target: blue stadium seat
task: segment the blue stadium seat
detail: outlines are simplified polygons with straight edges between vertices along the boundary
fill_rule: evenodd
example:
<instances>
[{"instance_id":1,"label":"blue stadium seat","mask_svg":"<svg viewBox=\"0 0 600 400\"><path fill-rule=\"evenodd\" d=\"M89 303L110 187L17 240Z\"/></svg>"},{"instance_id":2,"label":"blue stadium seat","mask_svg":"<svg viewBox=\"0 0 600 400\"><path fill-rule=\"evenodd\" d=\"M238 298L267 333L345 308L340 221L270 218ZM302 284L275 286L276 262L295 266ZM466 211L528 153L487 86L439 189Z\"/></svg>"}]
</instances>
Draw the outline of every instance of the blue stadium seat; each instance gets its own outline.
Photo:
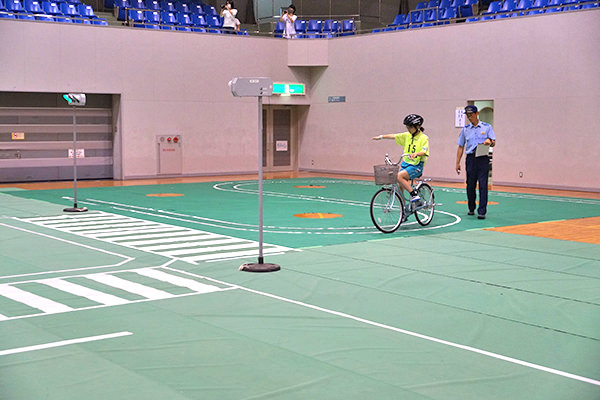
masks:
<instances>
[{"instance_id":1,"label":"blue stadium seat","mask_svg":"<svg viewBox=\"0 0 600 400\"><path fill-rule=\"evenodd\" d=\"M42 1L42 7L44 11L45 14L54 15L61 15L60 7L59 7L58 3L51 1Z\"/></svg>"},{"instance_id":2,"label":"blue stadium seat","mask_svg":"<svg viewBox=\"0 0 600 400\"><path fill-rule=\"evenodd\" d=\"M35 16L33 14L23 13L17 13L15 14L17 19L26 20L35 20Z\"/></svg>"},{"instance_id":3,"label":"blue stadium seat","mask_svg":"<svg viewBox=\"0 0 600 400\"><path fill-rule=\"evenodd\" d=\"M537 9L546 7L548 0L535 0L533 4L532 5L531 9Z\"/></svg>"},{"instance_id":4,"label":"blue stadium seat","mask_svg":"<svg viewBox=\"0 0 600 400\"><path fill-rule=\"evenodd\" d=\"M475 22L479 21L479 17L470 17L472 18L467 18L465 22L469 23L470 22Z\"/></svg>"},{"instance_id":5,"label":"blue stadium seat","mask_svg":"<svg viewBox=\"0 0 600 400\"><path fill-rule=\"evenodd\" d=\"M90 20L86 18L77 17L73 17L73 21L74 23L85 24L91 24Z\"/></svg>"},{"instance_id":6,"label":"blue stadium seat","mask_svg":"<svg viewBox=\"0 0 600 400\"><path fill-rule=\"evenodd\" d=\"M340 35L343 36L353 35L355 34L354 29L354 20L350 19L351 20L343 20L342 23L341 31Z\"/></svg>"},{"instance_id":7,"label":"blue stadium seat","mask_svg":"<svg viewBox=\"0 0 600 400\"><path fill-rule=\"evenodd\" d=\"M496 16L496 14L489 14L487 15L482 15L480 19L481 21L494 20Z\"/></svg>"},{"instance_id":8,"label":"blue stadium seat","mask_svg":"<svg viewBox=\"0 0 600 400\"><path fill-rule=\"evenodd\" d=\"M306 32L309 34L321 33L323 29L323 21L319 20L309 20L307 24Z\"/></svg>"},{"instance_id":9,"label":"blue stadium seat","mask_svg":"<svg viewBox=\"0 0 600 400\"><path fill-rule=\"evenodd\" d=\"M192 14L203 15L205 14L203 8L204 7L200 4L191 4L190 10Z\"/></svg>"},{"instance_id":10,"label":"blue stadium seat","mask_svg":"<svg viewBox=\"0 0 600 400\"><path fill-rule=\"evenodd\" d=\"M204 5L203 4L203 9L204 13L208 16L218 16L219 14L216 10L214 6Z\"/></svg>"},{"instance_id":11,"label":"blue stadium seat","mask_svg":"<svg viewBox=\"0 0 600 400\"><path fill-rule=\"evenodd\" d=\"M163 11L170 12L176 12L176 10L174 2L165 0L162 0L160 3L162 12Z\"/></svg>"},{"instance_id":12,"label":"blue stadium seat","mask_svg":"<svg viewBox=\"0 0 600 400\"><path fill-rule=\"evenodd\" d=\"M419 2L415 8L415 10L421 10L427 8L428 2L429 1L421 1L423 2Z\"/></svg>"},{"instance_id":13,"label":"blue stadium seat","mask_svg":"<svg viewBox=\"0 0 600 400\"><path fill-rule=\"evenodd\" d=\"M594 3L587 3L582 5L581 8L582 9L587 9L600 7L600 3L596 2Z\"/></svg>"},{"instance_id":14,"label":"blue stadium seat","mask_svg":"<svg viewBox=\"0 0 600 400\"><path fill-rule=\"evenodd\" d=\"M390 26L397 26L402 24L406 18L406 15L404 14L398 14L394 19L391 24L387 25Z\"/></svg>"},{"instance_id":15,"label":"blue stadium seat","mask_svg":"<svg viewBox=\"0 0 600 400\"><path fill-rule=\"evenodd\" d=\"M427 8L438 8L440 3L440 0L430 0L427 5Z\"/></svg>"},{"instance_id":16,"label":"blue stadium seat","mask_svg":"<svg viewBox=\"0 0 600 400\"><path fill-rule=\"evenodd\" d=\"M10 12L17 13L23 12L25 11L22 4L21 4L20 0L5 0L5 4L6 10Z\"/></svg>"},{"instance_id":17,"label":"blue stadium seat","mask_svg":"<svg viewBox=\"0 0 600 400\"><path fill-rule=\"evenodd\" d=\"M527 15L532 15L543 14L544 12L544 10L542 9L538 9L536 10L532 10L528 11Z\"/></svg>"},{"instance_id":18,"label":"blue stadium seat","mask_svg":"<svg viewBox=\"0 0 600 400\"><path fill-rule=\"evenodd\" d=\"M203 33L207 33L207 29L204 27L202 27L192 26L192 31L195 32Z\"/></svg>"},{"instance_id":19,"label":"blue stadium seat","mask_svg":"<svg viewBox=\"0 0 600 400\"><path fill-rule=\"evenodd\" d=\"M223 26L222 25L221 21L218 16L212 15L207 15L206 18L207 24L209 29L207 30L211 33L221 33L219 29Z\"/></svg>"},{"instance_id":20,"label":"blue stadium seat","mask_svg":"<svg viewBox=\"0 0 600 400\"><path fill-rule=\"evenodd\" d=\"M440 11L448 8L452 6L451 4L451 0L441 0L439 6L437 7L441 10Z\"/></svg>"},{"instance_id":21,"label":"blue stadium seat","mask_svg":"<svg viewBox=\"0 0 600 400\"><path fill-rule=\"evenodd\" d=\"M3 1L1 0L0 1L0 11L6 11L6 9Z\"/></svg>"},{"instance_id":22,"label":"blue stadium seat","mask_svg":"<svg viewBox=\"0 0 600 400\"><path fill-rule=\"evenodd\" d=\"M129 0L130 6L130 7L135 9L144 10L146 9L146 5L144 1L145 0Z\"/></svg>"},{"instance_id":23,"label":"blue stadium seat","mask_svg":"<svg viewBox=\"0 0 600 400\"><path fill-rule=\"evenodd\" d=\"M451 7L459 7L465 5L466 0L451 0Z\"/></svg>"},{"instance_id":24,"label":"blue stadium seat","mask_svg":"<svg viewBox=\"0 0 600 400\"><path fill-rule=\"evenodd\" d=\"M492 1L489 6L487 10L488 11L483 12L483 15L489 15L498 13L502 7L502 1Z\"/></svg>"},{"instance_id":25,"label":"blue stadium seat","mask_svg":"<svg viewBox=\"0 0 600 400\"><path fill-rule=\"evenodd\" d=\"M96 18L96 16L92 7L92 6L84 4L79 4L78 7L79 14L83 17L86 17L92 19L92 18Z\"/></svg>"},{"instance_id":26,"label":"blue stadium seat","mask_svg":"<svg viewBox=\"0 0 600 400\"><path fill-rule=\"evenodd\" d=\"M185 2L177 2L175 8L176 6L176 10L180 13L184 13L189 14L191 13L191 9L189 4Z\"/></svg>"},{"instance_id":27,"label":"blue stadium seat","mask_svg":"<svg viewBox=\"0 0 600 400\"><path fill-rule=\"evenodd\" d=\"M157 0L146 0L145 3L145 8L149 10L155 10L160 11L161 9L160 2Z\"/></svg>"},{"instance_id":28,"label":"blue stadium seat","mask_svg":"<svg viewBox=\"0 0 600 400\"><path fill-rule=\"evenodd\" d=\"M63 15L71 17L78 17L80 16L78 11L76 5L69 3L59 3L61 12Z\"/></svg>"},{"instance_id":29,"label":"blue stadium seat","mask_svg":"<svg viewBox=\"0 0 600 400\"><path fill-rule=\"evenodd\" d=\"M423 11L421 10L415 10L410 12L410 23L413 24L421 24L423 21Z\"/></svg>"},{"instance_id":30,"label":"blue stadium seat","mask_svg":"<svg viewBox=\"0 0 600 400\"><path fill-rule=\"evenodd\" d=\"M148 29L148 25L155 25L158 29L161 22L161 12L157 10L147 10L143 12L144 14L144 23Z\"/></svg>"},{"instance_id":31,"label":"blue stadium seat","mask_svg":"<svg viewBox=\"0 0 600 400\"><path fill-rule=\"evenodd\" d=\"M192 25L196 27L201 27L205 28L209 25L207 23L204 15L196 14L191 14Z\"/></svg>"},{"instance_id":32,"label":"blue stadium seat","mask_svg":"<svg viewBox=\"0 0 600 400\"><path fill-rule=\"evenodd\" d=\"M326 34L337 35L339 31L339 21L330 19L329 20L325 20L323 24L323 33Z\"/></svg>"},{"instance_id":33,"label":"blue stadium seat","mask_svg":"<svg viewBox=\"0 0 600 400\"><path fill-rule=\"evenodd\" d=\"M71 18L63 16L58 15L54 17L55 21L55 22L68 23L73 23L73 21Z\"/></svg>"},{"instance_id":34,"label":"blue stadium seat","mask_svg":"<svg viewBox=\"0 0 600 400\"><path fill-rule=\"evenodd\" d=\"M161 14L161 18L162 24L161 29L168 30L175 30L174 26L177 24L177 20L176 13L167 11L162 11Z\"/></svg>"},{"instance_id":35,"label":"blue stadium seat","mask_svg":"<svg viewBox=\"0 0 600 400\"><path fill-rule=\"evenodd\" d=\"M459 7L459 16L462 18L466 18L474 16L473 9L472 5L464 5Z\"/></svg>"},{"instance_id":36,"label":"blue stadium seat","mask_svg":"<svg viewBox=\"0 0 600 400\"><path fill-rule=\"evenodd\" d=\"M462 5L468 6L472 6L477 5L479 0L465 0L464 4Z\"/></svg>"},{"instance_id":37,"label":"blue stadium seat","mask_svg":"<svg viewBox=\"0 0 600 400\"><path fill-rule=\"evenodd\" d=\"M91 24L96 25L100 25L107 26L109 25L106 19L100 18L90 19Z\"/></svg>"},{"instance_id":38,"label":"blue stadium seat","mask_svg":"<svg viewBox=\"0 0 600 400\"><path fill-rule=\"evenodd\" d=\"M191 19L190 14L179 12L177 15L177 20L179 25L182 26L189 26L193 24Z\"/></svg>"},{"instance_id":39,"label":"blue stadium seat","mask_svg":"<svg viewBox=\"0 0 600 400\"><path fill-rule=\"evenodd\" d=\"M294 26L297 34L301 34L306 32L306 30L307 24L305 20L296 19L295 23L294 21Z\"/></svg>"},{"instance_id":40,"label":"blue stadium seat","mask_svg":"<svg viewBox=\"0 0 600 400\"><path fill-rule=\"evenodd\" d=\"M273 33L274 33L274 37L279 38L281 38L282 37L285 26L284 22L278 21L275 26Z\"/></svg>"},{"instance_id":41,"label":"blue stadium seat","mask_svg":"<svg viewBox=\"0 0 600 400\"><path fill-rule=\"evenodd\" d=\"M16 17L14 13L4 12L6 11L0 11L0 18L12 19L16 19Z\"/></svg>"},{"instance_id":42,"label":"blue stadium seat","mask_svg":"<svg viewBox=\"0 0 600 400\"><path fill-rule=\"evenodd\" d=\"M504 0L504 2L502 6L498 12L505 13L514 11L516 7L515 0Z\"/></svg>"},{"instance_id":43,"label":"blue stadium seat","mask_svg":"<svg viewBox=\"0 0 600 400\"><path fill-rule=\"evenodd\" d=\"M244 36L249 36L248 30L244 29L239 29L241 30L237 31L237 35Z\"/></svg>"},{"instance_id":44,"label":"blue stadium seat","mask_svg":"<svg viewBox=\"0 0 600 400\"><path fill-rule=\"evenodd\" d=\"M128 21L133 24L134 27L144 27L144 18L145 20L144 12L141 10L128 9Z\"/></svg>"},{"instance_id":45,"label":"blue stadium seat","mask_svg":"<svg viewBox=\"0 0 600 400\"><path fill-rule=\"evenodd\" d=\"M129 0L114 0L114 6L117 10L117 19L121 21L125 21L127 18L127 9L130 8Z\"/></svg>"},{"instance_id":46,"label":"blue stadium seat","mask_svg":"<svg viewBox=\"0 0 600 400\"><path fill-rule=\"evenodd\" d=\"M40 1L36 0L24 0L23 4L24 8L24 10L28 12L28 13L39 14L44 13L42 6Z\"/></svg>"},{"instance_id":47,"label":"blue stadium seat","mask_svg":"<svg viewBox=\"0 0 600 400\"><path fill-rule=\"evenodd\" d=\"M515 11L522 11L527 10L532 8L533 6L532 0L520 0L515 8Z\"/></svg>"},{"instance_id":48,"label":"blue stadium seat","mask_svg":"<svg viewBox=\"0 0 600 400\"><path fill-rule=\"evenodd\" d=\"M54 17L50 15L44 14L36 14L35 16L38 21L54 22Z\"/></svg>"},{"instance_id":49,"label":"blue stadium seat","mask_svg":"<svg viewBox=\"0 0 600 400\"><path fill-rule=\"evenodd\" d=\"M446 9L445 9L440 15L438 19L438 24L449 24L449 20L452 19L456 19L458 15L458 7L451 7Z\"/></svg>"},{"instance_id":50,"label":"blue stadium seat","mask_svg":"<svg viewBox=\"0 0 600 400\"><path fill-rule=\"evenodd\" d=\"M438 19L438 9L437 7L435 8L429 8L424 10L424 21L425 23L429 23L434 22L434 26L436 24L435 23Z\"/></svg>"}]
</instances>

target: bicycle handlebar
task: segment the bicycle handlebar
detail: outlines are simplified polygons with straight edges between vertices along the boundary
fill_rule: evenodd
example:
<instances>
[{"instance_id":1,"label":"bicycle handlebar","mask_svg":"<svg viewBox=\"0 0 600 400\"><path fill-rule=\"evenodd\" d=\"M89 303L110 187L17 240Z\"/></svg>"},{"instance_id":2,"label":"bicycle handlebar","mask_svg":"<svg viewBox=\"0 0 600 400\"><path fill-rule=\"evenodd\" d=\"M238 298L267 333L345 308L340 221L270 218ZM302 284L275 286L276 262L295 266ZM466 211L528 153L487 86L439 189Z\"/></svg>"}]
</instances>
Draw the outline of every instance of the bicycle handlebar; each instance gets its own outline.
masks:
<instances>
[{"instance_id":1,"label":"bicycle handlebar","mask_svg":"<svg viewBox=\"0 0 600 400\"><path fill-rule=\"evenodd\" d=\"M400 156L400 160L398 162L394 163L389 156L390 155L386 153L385 157L385 161L387 165L396 165L400 164L403 158L410 155L410 153L404 153Z\"/></svg>"}]
</instances>

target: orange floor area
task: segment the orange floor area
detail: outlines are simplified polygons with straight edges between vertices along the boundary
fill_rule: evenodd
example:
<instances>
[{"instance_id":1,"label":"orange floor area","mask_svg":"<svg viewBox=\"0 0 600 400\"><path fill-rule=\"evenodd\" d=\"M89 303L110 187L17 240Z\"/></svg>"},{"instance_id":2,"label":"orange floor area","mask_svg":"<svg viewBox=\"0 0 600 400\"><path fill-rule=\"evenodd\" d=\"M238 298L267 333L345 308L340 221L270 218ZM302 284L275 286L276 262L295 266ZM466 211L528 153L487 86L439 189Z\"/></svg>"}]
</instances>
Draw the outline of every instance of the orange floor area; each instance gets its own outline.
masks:
<instances>
[{"instance_id":1,"label":"orange floor area","mask_svg":"<svg viewBox=\"0 0 600 400\"><path fill-rule=\"evenodd\" d=\"M585 218L551 222L547 222L494 228L487 229L490 230L508 233L532 236L596 244L600 244L600 217L592 217L590 218Z\"/></svg>"}]
</instances>

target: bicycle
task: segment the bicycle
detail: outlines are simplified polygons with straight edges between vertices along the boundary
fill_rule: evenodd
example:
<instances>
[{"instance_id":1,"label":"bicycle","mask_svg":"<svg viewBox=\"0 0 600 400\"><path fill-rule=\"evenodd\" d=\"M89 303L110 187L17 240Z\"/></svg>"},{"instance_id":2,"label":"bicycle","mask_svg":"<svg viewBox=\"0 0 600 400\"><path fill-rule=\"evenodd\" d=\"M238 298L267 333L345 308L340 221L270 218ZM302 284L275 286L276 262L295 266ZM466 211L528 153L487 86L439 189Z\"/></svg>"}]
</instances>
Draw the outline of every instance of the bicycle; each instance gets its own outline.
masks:
<instances>
[{"instance_id":1,"label":"bicycle","mask_svg":"<svg viewBox=\"0 0 600 400\"><path fill-rule=\"evenodd\" d=\"M374 165L375 184L384 186L374 194L370 204L370 214L373 222L377 229L384 233L391 233L397 230L403 222L405 222L411 214L414 214L417 221L421 226L426 226L433 220L435 206L434 191L427 182L431 179L420 179L415 187L415 178L411 182L412 188L417 191L420 200L411 202L409 198L406 197L397 180L400 161L394 164L387 153L385 159L386 165ZM403 154L400 159L401 160L410 154Z\"/></svg>"}]
</instances>

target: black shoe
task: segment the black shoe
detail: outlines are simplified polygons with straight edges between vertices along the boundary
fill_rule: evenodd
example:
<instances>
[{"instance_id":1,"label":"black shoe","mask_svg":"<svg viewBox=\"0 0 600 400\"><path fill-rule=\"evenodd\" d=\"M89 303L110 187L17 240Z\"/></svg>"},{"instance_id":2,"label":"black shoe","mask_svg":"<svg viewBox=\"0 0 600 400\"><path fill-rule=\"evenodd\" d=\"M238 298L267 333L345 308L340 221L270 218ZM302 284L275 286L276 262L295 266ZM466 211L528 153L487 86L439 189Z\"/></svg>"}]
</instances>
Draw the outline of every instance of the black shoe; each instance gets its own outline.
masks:
<instances>
[{"instance_id":1,"label":"black shoe","mask_svg":"<svg viewBox=\"0 0 600 400\"><path fill-rule=\"evenodd\" d=\"M485 219L486 217L486 215L484 214L478 214L477 218L480 219Z\"/></svg>"},{"instance_id":2,"label":"black shoe","mask_svg":"<svg viewBox=\"0 0 600 400\"><path fill-rule=\"evenodd\" d=\"M471 215L470 216L474 215L474 211L469 211L467 215Z\"/></svg>"}]
</instances>

